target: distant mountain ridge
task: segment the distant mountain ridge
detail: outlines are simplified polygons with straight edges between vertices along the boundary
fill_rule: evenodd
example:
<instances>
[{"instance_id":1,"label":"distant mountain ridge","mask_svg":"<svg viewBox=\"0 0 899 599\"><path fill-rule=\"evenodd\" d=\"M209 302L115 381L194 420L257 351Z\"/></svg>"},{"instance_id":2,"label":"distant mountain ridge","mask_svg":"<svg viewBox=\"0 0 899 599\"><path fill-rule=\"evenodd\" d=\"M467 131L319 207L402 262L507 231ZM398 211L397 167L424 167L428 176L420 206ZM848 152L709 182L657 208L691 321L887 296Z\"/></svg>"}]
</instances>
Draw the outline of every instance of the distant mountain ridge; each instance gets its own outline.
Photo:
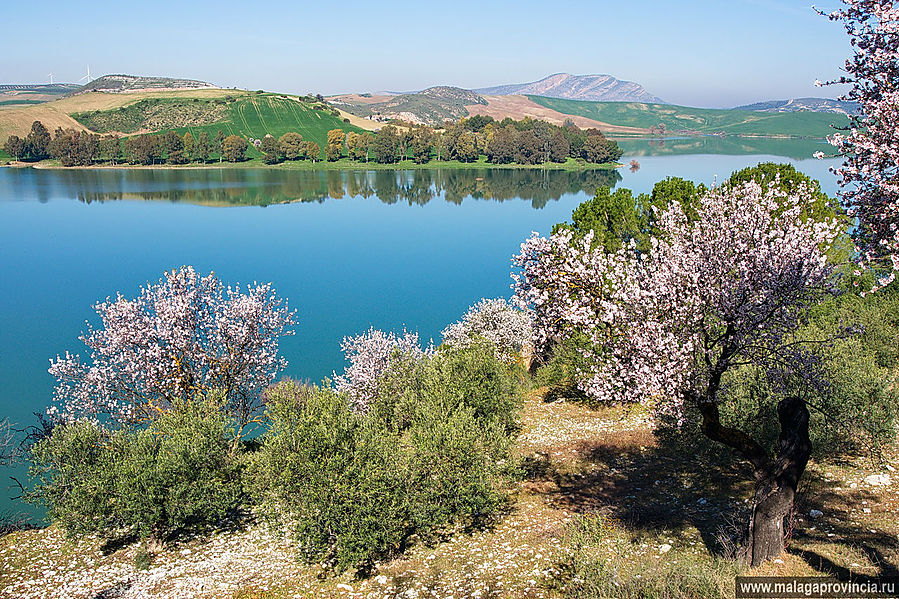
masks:
<instances>
[{"instance_id":1,"label":"distant mountain ridge","mask_svg":"<svg viewBox=\"0 0 899 599\"><path fill-rule=\"evenodd\" d=\"M859 108L857 103L831 99L807 97L791 99L766 101L735 107L734 110L741 110L765 112L791 112L806 111L844 114L848 116L858 114Z\"/></svg>"},{"instance_id":2,"label":"distant mountain ridge","mask_svg":"<svg viewBox=\"0 0 899 599\"><path fill-rule=\"evenodd\" d=\"M533 95L547 97L577 100L612 102L634 102L656 104L668 103L651 94L641 85L631 81L621 80L607 74L575 75L564 73L557 73L534 82L504 85L475 89L474 92L484 95Z\"/></svg>"},{"instance_id":3,"label":"distant mountain ridge","mask_svg":"<svg viewBox=\"0 0 899 599\"><path fill-rule=\"evenodd\" d=\"M188 89L216 88L217 86L207 82L197 80L161 77L153 77L116 74L110 74L94 79L79 89L75 93L95 92L118 93L125 93L134 91Z\"/></svg>"},{"instance_id":4,"label":"distant mountain ridge","mask_svg":"<svg viewBox=\"0 0 899 599\"><path fill-rule=\"evenodd\" d=\"M430 97L450 102L457 102L463 105L486 104L486 100L473 91L461 88L449 86L434 86L421 91L414 95L418 95Z\"/></svg>"}]
</instances>

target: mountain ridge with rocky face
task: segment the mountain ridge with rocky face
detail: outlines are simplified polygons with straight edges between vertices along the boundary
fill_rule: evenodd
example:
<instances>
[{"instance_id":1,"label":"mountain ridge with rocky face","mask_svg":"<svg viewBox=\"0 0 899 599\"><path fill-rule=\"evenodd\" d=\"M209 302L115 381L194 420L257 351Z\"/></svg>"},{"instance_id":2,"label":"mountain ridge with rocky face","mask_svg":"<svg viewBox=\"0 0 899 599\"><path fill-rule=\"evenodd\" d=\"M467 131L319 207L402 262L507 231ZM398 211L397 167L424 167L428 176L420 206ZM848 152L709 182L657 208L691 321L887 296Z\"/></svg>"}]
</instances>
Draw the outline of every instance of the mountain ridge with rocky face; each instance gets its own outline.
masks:
<instances>
[{"instance_id":1,"label":"mountain ridge with rocky face","mask_svg":"<svg viewBox=\"0 0 899 599\"><path fill-rule=\"evenodd\" d=\"M606 74L576 75L565 73L557 73L536 81L527 83L503 85L474 89L473 92L485 95L533 95L565 99L610 102L617 101L662 104L667 102L650 93L640 84L630 81L621 80Z\"/></svg>"}]
</instances>

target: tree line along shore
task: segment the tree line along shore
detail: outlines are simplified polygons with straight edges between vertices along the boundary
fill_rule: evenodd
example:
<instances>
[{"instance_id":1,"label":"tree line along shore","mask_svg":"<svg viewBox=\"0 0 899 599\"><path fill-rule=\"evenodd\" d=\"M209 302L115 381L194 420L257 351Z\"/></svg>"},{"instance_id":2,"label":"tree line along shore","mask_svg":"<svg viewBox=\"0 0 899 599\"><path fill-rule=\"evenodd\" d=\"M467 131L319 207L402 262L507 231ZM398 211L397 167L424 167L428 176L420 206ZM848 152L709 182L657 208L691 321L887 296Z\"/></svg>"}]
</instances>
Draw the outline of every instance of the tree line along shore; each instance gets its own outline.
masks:
<instances>
[{"instance_id":1,"label":"tree line along shore","mask_svg":"<svg viewBox=\"0 0 899 599\"><path fill-rule=\"evenodd\" d=\"M278 137L269 134L259 138L227 135L221 130L215 136L201 130L196 136L189 131L182 135L174 131L124 137L58 128L53 134L39 121L34 121L30 131L24 138L11 134L4 143L3 150L16 162L37 163L46 160L57 160L64 167L113 165L199 165L219 163L242 164L258 156L265 165L304 162L312 165L323 163L389 165L408 160L419 165L452 161L463 164L482 162L497 165L565 165L579 167L615 163L623 153L620 147L597 129L581 129L570 122L557 126L544 121L527 118L518 121L508 118L498 121L488 116L477 115L439 129L426 126L404 126L386 125L377 131L360 133L335 129L328 131L326 143L322 146L296 132L288 132Z\"/></svg>"}]
</instances>

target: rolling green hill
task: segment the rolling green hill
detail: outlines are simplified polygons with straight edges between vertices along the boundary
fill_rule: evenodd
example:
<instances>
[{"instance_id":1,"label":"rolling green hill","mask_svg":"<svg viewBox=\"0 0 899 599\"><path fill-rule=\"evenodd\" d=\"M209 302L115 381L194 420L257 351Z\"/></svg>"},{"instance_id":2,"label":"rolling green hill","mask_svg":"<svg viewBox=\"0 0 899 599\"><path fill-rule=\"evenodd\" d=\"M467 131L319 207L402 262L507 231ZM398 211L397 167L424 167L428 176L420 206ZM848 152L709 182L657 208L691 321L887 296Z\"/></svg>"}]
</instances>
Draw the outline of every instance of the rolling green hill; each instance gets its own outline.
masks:
<instances>
[{"instance_id":1,"label":"rolling green hill","mask_svg":"<svg viewBox=\"0 0 899 599\"><path fill-rule=\"evenodd\" d=\"M320 103L308 103L293 97L274 94L251 93L220 98L146 98L131 104L112 109L73 113L72 117L88 129L100 133L117 132L121 133L154 132L173 130L182 134L188 131L195 135L204 130L212 137L220 130L226 135L236 134L244 137L261 138L268 134L278 137L290 131L298 132L306 139L325 145L328 130L337 129L361 132L362 130L335 116L329 107Z\"/></svg>"},{"instance_id":2,"label":"rolling green hill","mask_svg":"<svg viewBox=\"0 0 899 599\"><path fill-rule=\"evenodd\" d=\"M663 123L668 132L687 131L706 133L724 133L736 135L776 135L814 137L823 138L835 132L833 126L846 126L849 119L844 115L831 113L803 112L776 113L752 111L695 108L663 104L651 104L620 102L600 102L569 100L536 96L527 96L532 102L568 115L580 116L615 125L637 127L646 129Z\"/></svg>"}]
</instances>

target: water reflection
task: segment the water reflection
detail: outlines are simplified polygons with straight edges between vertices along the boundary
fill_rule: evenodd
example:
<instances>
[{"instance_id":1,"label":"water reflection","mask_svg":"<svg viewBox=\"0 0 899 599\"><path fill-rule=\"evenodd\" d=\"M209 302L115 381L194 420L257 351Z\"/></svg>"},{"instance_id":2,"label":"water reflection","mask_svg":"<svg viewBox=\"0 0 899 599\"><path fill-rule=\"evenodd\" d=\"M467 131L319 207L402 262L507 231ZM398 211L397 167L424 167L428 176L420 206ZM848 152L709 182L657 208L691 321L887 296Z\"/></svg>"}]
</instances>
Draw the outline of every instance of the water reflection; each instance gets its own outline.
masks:
<instances>
[{"instance_id":1,"label":"water reflection","mask_svg":"<svg viewBox=\"0 0 899 599\"><path fill-rule=\"evenodd\" d=\"M376 197L386 204L402 203L422 205L438 198L457 205L467 198L500 201L523 199L538 209L566 194L585 192L592 195L598 186L614 187L622 178L617 170L568 171L503 169L338 171L298 171L266 169L115 169L72 170L11 169L0 181L0 199L35 199L44 202L54 199L76 199L87 203L131 199L178 202L215 206L261 206L294 202L318 202L349 197Z\"/></svg>"},{"instance_id":2,"label":"water reflection","mask_svg":"<svg viewBox=\"0 0 899 599\"><path fill-rule=\"evenodd\" d=\"M786 138L719 136L704 136L669 137L656 139L638 138L616 138L615 140L624 151L626 157L699 154L742 155L755 155L768 154L800 160L812 158L815 152L822 151L831 155L834 151L833 147L824 140L815 138Z\"/></svg>"}]
</instances>

